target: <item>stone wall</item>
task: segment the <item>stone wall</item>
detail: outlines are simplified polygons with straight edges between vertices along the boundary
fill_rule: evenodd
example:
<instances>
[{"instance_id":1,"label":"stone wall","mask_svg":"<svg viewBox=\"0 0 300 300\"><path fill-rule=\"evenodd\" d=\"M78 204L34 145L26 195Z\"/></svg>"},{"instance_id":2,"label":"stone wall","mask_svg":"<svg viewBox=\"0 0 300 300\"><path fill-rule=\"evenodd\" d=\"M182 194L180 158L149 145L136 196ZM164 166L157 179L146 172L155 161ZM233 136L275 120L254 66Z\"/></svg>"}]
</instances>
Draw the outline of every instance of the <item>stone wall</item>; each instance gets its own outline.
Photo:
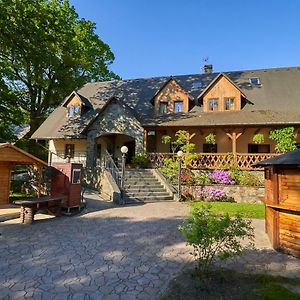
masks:
<instances>
[{"instance_id":1,"label":"stone wall","mask_svg":"<svg viewBox=\"0 0 300 300\"><path fill-rule=\"evenodd\" d=\"M126 135L133 138L136 144L136 152L143 152L144 132L143 128L140 123L135 117L131 111L116 100L112 100L106 108L97 118L92 124L89 128L87 135L87 166L91 167L95 165L96 158L95 157L95 151L96 139L99 137L110 134L119 134Z\"/></svg>"},{"instance_id":2,"label":"stone wall","mask_svg":"<svg viewBox=\"0 0 300 300\"><path fill-rule=\"evenodd\" d=\"M233 198L235 202L240 203L263 203L264 199L264 191L265 191L264 187L241 186L238 185L203 185L199 186L195 186L191 187L192 194L196 199L196 194L198 189L201 187L214 188L221 189L225 191L226 195Z\"/></svg>"}]
</instances>

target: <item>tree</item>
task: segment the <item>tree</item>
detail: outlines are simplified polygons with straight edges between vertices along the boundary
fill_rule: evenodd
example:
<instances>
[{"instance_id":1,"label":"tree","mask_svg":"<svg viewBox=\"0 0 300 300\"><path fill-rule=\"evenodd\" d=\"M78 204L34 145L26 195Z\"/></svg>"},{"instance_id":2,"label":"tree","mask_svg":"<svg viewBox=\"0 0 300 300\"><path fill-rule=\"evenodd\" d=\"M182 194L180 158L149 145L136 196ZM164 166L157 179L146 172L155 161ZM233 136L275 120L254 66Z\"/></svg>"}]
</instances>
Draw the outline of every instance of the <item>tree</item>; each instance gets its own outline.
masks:
<instances>
[{"instance_id":1,"label":"tree","mask_svg":"<svg viewBox=\"0 0 300 300\"><path fill-rule=\"evenodd\" d=\"M270 131L269 138L275 141L276 142L275 149L277 152L282 153L287 153L287 152L295 150L297 148L295 138L296 138L296 134L294 131L294 127L284 127L286 128L276 129Z\"/></svg>"},{"instance_id":2,"label":"tree","mask_svg":"<svg viewBox=\"0 0 300 300\"><path fill-rule=\"evenodd\" d=\"M89 20L80 19L74 8L69 4L68 0L0 0L0 66L1 82L4 87L0 100L9 102L9 107L18 107L28 121L30 128L27 138L37 129L51 111L73 90L91 81L118 79L119 77L109 70L109 65L114 61L114 56L108 45L103 42L95 32L95 24ZM4 112L1 106L0 111ZM4 117L5 122L9 121Z\"/></svg>"}]
</instances>

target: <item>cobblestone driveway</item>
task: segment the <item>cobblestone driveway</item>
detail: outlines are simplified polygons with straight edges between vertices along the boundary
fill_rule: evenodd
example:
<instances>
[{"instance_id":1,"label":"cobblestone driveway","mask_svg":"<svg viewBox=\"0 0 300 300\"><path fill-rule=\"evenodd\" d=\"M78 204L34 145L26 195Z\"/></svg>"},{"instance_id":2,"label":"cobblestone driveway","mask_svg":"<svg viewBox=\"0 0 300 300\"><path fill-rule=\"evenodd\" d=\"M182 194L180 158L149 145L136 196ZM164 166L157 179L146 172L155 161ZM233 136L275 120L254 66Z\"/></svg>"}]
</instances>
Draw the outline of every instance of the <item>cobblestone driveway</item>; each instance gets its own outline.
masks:
<instances>
[{"instance_id":1,"label":"cobblestone driveway","mask_svg":"<svg viewBox=\"0 0 300 300\"><path fill-rule=\"evenodd\" d=\"M188 213L188 208L185 204L169 202L114 208L108 203L101 203L103 210L91 212L87 211L78 216L40 220L31 225L21 225L17 219L0 223L0 299L108 299L112 300L117 299L127 300L136 299L157 299L167 286L170 281L190 259L189 251L176 227ZM230 261L224 266L239 271L265 273L300 278L300 264L298 259L276 252L270 248L270 244L264 230L264 220L252 220L256 233L256 243L257 250L250 250L236 260ZM90 199L92 204L98 206L99 202Z\"/></svg>"},{"instance_id":2,"label":"cobblestone driveway","mask_svg":"<svg viewBox=\"0 0 300 300\"><path fill-rule=\"evenodd\" d=\"M176 228L188 211L187 205L179 203L156 203L144 205L109 209L87 213L71 217L64 217L38 221L31 225L18 224L18 219L0 223L0 294L0 299L41 299L155 299L189 258L188 251L181 235Z\"/></svg>"}]
</instances>

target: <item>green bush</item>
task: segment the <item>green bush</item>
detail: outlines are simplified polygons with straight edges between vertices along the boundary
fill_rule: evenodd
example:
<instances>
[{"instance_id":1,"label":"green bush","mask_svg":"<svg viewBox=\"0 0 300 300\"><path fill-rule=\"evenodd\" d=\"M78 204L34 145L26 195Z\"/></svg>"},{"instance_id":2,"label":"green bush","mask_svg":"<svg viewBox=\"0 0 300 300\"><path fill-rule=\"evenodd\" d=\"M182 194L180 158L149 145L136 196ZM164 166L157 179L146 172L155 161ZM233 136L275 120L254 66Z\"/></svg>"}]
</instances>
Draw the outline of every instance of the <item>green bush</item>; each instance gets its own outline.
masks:
<instances>
[{"instance_id":1,"label":"green bush","mask_svg":"<svg viewBox=\"0 0 300 300\"><path fill-rule=\"evenodd\" d=\"M193 250L191 254L198 263L198 269L202 275L206 273L211 268L214 258L218 257L219 259L224 260L240 254L246 248L253 245L254 233L250 220L243 219L238 215L230 218L228 214L224 215L219 215L213 212L210 205L204 205L199 208L195 208L192 210L191 217L184 222L183 225L178 228L183 234L187 240L187 244L192 246ZM249 238L249 242L244 245L242 245L241 241Z\"/></svg>"},{"instance_id":2,"label":"green bush","mask_svg":"<svg viewBox=\"0 0 300 300\"><path fill-rule=\"evenodd\" d=\"M263 185L263 181L262 180L259 176L254 173L250 172L242 172L240 175L239 179L239 183L240 185L251 186L261 186Z\"/></svg>"},{"instance_id":3,"label":"green bush","mask_svg":"<svg viewBox=\"0 0 300 300\"><path fill-rule=\"evenodd\" d=\"M148 159L146 154L144 153L137 153L132 159L131 161L134 166L139 166L144 168L147 167L148 163Z\"/></svg>"},{"instance_id":4,"label":"green bush","mask_svg":"<svg viewBox=\"0 0 300 300\"><path fill-rule=\"evenodd\" d=\"M201 185L210 184L211 182L209 174L205 172L202 172L196 175L195 176L195 183L199 185Z\"/></svg>"},{"instance_id":5,"label":"green bush","mask_svg":"<svg viewBox=\"0 0 300 300\"><path fill-rule=\"evenodd\" d=\"M172 159L173 158L165 158L164 161L164 166L160 168L161 172L165 175L170 182L173 183L177 182L178 172L178 163L177 161Z\"/></svg>"}]
</instances>

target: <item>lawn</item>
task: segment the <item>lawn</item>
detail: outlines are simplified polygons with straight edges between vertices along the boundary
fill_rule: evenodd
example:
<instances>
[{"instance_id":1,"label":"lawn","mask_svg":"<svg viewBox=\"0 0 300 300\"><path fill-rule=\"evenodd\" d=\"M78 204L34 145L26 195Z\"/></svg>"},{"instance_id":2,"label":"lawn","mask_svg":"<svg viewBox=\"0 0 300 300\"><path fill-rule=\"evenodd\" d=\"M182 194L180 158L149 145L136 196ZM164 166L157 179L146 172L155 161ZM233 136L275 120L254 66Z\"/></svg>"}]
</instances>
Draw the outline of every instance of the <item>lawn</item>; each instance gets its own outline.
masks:
<instances>
[{"instance_id":1,"label":"lawn","mask_svg":"<svg viewBox=\"0 0 300 300\"><path fill-rule=\"evenodd\" d=\"M238 214L242 217L247 218L264 219L265 217L265 208L263 204L254 204L242 203L220 202L208 202L211 206L212 211L218 213L227 213L231 216ZM190 207L199 207L203 205L203 204L207 204L207 202L190 202L188 203L192 206Z\"/></svg>"},{"instance_id":2,"label":"lawn","mask_svg":"<svg viewBox=\"0 0 300 300\"><path fill-rule=\"evenodd\" d=\"M164 295L159 300L166 300L170 299L175 300L187 299L192 300L204 299L209 300L213 300L218 299L227 300L252 300L256 299L275 300L287 299L292 300L300 300L299 287L300 289L300 280L268 275L254 274L245 274L227 270L215 270L211 272L209 277L205 279L197 276L193 270L189 269L185 269L172 281Z\"/></svg>"}]
</instances>

